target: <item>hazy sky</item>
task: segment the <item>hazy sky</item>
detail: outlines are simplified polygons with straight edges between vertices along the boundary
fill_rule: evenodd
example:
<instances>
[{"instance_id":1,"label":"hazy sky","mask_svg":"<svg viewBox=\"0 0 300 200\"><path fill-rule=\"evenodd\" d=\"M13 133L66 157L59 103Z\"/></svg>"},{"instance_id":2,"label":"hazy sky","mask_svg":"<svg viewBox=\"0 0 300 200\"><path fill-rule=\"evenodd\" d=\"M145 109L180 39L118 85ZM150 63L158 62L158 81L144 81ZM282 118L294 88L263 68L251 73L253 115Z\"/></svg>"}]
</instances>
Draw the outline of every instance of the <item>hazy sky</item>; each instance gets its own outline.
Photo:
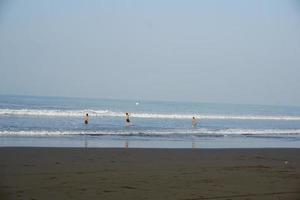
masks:
<instances>
[{"instance_id":1,"label":"hazy sky","mask_svg":"<svg viewBox=\"0 0 300 200\"><path fill-rule=\"evenodd\" d=\"M0 0L0 94L12 94L130 99L136 99L211 102L293 105L300 105L300 2L296 0L261 0L237 1L166 0L132 1L118 0L95 1L57 0Z\"/></svg>"}]
</instances>

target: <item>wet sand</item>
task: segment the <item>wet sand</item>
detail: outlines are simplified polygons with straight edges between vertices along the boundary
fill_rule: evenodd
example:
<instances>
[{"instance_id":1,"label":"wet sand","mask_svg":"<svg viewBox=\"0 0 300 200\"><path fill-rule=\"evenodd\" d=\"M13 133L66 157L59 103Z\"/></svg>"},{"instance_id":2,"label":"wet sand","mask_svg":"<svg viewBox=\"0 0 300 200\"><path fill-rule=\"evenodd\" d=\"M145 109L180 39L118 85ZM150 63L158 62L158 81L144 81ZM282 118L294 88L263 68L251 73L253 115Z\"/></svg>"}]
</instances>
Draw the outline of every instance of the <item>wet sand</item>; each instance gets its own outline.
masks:
<instances>
[{"instance_id":1,"label":"wet sand","mask_svg":"<svg viewBox=\"0 0 300 200\"><path fill-rule=\"evenodd\" d=\"M274 199L295 200L300 199L300 149L129 149L109 149L61 148L0 148L0 200L11 199L15 200L20 199L24 200L55 199L138 199L173 199L187 200L208 199L226 200L233 199L262 200Z\"/></svg>"}]
</instances>

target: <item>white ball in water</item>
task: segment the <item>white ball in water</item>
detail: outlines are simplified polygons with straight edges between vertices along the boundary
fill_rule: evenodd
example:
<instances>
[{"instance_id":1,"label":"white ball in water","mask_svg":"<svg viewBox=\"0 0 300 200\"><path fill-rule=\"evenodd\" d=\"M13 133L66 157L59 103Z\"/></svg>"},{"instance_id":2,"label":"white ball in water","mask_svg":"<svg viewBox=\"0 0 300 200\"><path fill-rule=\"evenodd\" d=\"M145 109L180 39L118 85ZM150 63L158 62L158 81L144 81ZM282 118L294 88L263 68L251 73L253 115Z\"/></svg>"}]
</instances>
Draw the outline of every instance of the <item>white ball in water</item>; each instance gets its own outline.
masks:
<instances>
[{"instance_id":1,"label":"white ball in water","mask_svg":"<svg viewBox=\"0 0 300 200\"><path fill-rule=\"evenodd\" d=\"M136 102L136 105L139 105L139 102Z\"/></svg>"}]
</instances>

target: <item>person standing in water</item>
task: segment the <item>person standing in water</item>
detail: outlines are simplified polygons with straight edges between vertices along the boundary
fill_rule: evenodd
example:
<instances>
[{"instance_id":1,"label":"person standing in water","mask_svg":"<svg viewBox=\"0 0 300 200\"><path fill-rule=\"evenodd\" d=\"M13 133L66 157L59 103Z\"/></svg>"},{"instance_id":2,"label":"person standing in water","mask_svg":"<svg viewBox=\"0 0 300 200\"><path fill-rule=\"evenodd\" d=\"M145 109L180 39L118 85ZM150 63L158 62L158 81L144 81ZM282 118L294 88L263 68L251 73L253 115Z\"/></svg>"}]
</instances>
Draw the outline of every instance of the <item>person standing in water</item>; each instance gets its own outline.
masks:
<instances>
[{"instance_id":1,"label":"person standing in water","mask_svg":"<svg viewBox=\"0 0 300 200\"><path fill-rule=\"evenodd\" d=\"M197 125L197 121L195 117L192 117L192 127L194 127L194 129Z\"/></svg>"},{"instance_id":2,"label":"person standing in water","mask_svg":"<svg viewBox=\"0 0 300 200\"><path fill-rule=\"evenodd\" d=\"M87 112L84 119L84 123L87 124L89 123L89 116Z\"/></svg>"},{"instance_id":3,"label":"person standing in water","mask_svg":"<svg viewBox=\"0 0 300 200\"><path fill-rule=\"evenodd\" d=\"M126 112L125 117L126 122L126 126L129 126L130 124L129 114Z\"/></svg>"}]
</instances>

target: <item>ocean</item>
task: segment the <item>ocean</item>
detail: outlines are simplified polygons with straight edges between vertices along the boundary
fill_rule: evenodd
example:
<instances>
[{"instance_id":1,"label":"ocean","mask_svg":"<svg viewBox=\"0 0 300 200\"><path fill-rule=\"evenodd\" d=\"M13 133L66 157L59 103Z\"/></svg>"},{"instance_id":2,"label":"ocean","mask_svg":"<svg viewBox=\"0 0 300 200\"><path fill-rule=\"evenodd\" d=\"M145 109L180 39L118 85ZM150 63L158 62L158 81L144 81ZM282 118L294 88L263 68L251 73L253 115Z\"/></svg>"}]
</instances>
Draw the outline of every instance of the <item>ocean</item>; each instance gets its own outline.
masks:
<instances>
[{"instance_id":1,"label":"ocean","mask_svg":"<svg viewBox=\"0 0 300 200\"><path fill-rule=\"evenodd\" d=\"M28 96L16 96L0 95L0 146L23 147L23 146L38 147L109 147L132 148L300 148L300 107L286 106L246 105L207 103L171 102L159 101L127 100L96 99ZM126 111L130 114L131 125L126 127L125 116ZM84 117L87 112L89 116L89 125L84 124ZM196 117L198 123L196 127L192 127L192 117Z\"/></svg>"}]
</instances>

